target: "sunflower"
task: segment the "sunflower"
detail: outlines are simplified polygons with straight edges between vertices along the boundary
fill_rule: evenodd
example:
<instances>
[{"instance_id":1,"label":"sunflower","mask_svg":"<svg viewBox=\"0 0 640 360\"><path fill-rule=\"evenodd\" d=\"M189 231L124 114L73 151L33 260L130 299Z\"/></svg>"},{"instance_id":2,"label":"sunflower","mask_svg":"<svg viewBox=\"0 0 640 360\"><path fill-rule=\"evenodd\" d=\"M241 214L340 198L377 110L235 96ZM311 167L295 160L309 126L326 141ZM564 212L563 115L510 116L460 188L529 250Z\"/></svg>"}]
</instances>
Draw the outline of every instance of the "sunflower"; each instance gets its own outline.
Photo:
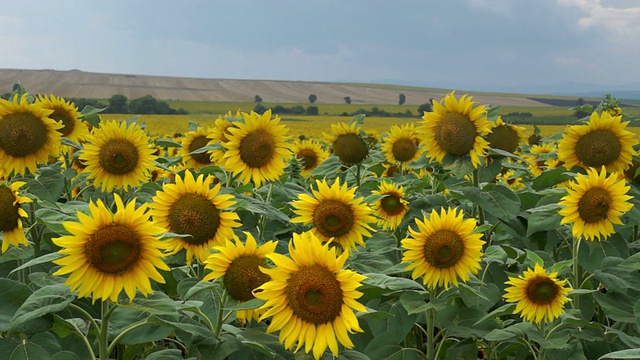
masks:
<instances>
[{"instance_id":1,"label":"sunflower","mask_svg":"<svg viewBox=\"0 0 640 360\"><path fill-rule=\"evenodd\" d=\"M568 280L558 280L556 272L548 274L540 264L536 263L533 269L526 270L523 275L516 277L509 277L509 281L504 284L511 285L505 289L506 293L503 296L507 302L516 302L517 304L514 313L520 313L522 318L530 322L541 323L542 321L551 322L564 312L564 304L569 300L566 296L572 289L566 286Z\"/></svg>"},{"instance_id":2,"label":"sunflower","mask_svg":"<svg viewBox=\"0 0 640 360\"><path fill-rule=\"evenodd\" d=\"M302 170L301 175L307 177L316 167L327 159L329 155L327 151L323 149L320 143L313 139L307 139L309 140L296 141L294 144L292 149L295 156L301 160L303 169Z\"/></svg>"},{"instance_id":3,"label":"sunflower","mask_svg":"<svg viewBox=\"0 0 640 360\"><path fill-rule=\"evenodd\" d=\"M621 225L620 216L632 208L633 204L626 201L633 197L626 194L631 187L625 185L625 181L615 174L608 176L604 165L599 174L596 169L588 168L586 176L578 173L575 182L569 183L568 194L562 198L558 205L565 207L558 212L562 217L561 224L572 223L572 233L575 238L582 236L589 240L600 239L601 235L605 239L614 233L613 223Z\"/></svg>"},{"instance_id":4,"label":"sunflower","mask_svg":"<svg viewBox=\"0 0 640 360\"><path fill-rule=\"evenodd\" d=\"M158 236L164 231L150 220L146 204L135 209L135 201L124 204L118 194L114 194L116 210L113 214L101 200L89 203L89 215L78 212L78 222L64 222L64 226L71 235L54 238L53 242L62 248L58 253L66 256L52 262L62 267L52 275L61 275L70 274L64 284L71 286L72 291L78 291L78 297L92 297L94 302L100 298L104 301L109 300L117 303L119 295L123 289L131 302L138 288L145 297L153 292L149 278L164 284L164 279L157 269L170 271L169 267L164 263L161 251L163 245Z\"/></svg>"},{"instance_id":5,"label":"sunflower","mask_svg":"<svg viewBox=\"0 0 640 360\"><path fill-rule=\"evenodd\" d=\"M445 96L441 102L433 101L433 112L424 112L422 125L418 129L419 133L423 135L422 139L425 145L428 157L441 163L445 155L463 156L468 154L474 167L478 167L481 157L485 156L489 148L489 143L482 138L491 131L491 125L487 120L486 108L482 105L476 105L471 96L464 95L458 100L455 96L453 91Z\"/></svg>"},{"instance_id":6,"label":"sunflower","mask_svg":"<svg viewBox=\"0 0 640 360\"><path fill-rule=\"evenodd\" d=\"M193 153L192 152L196 151L208 145L210 140L208 138L210 131L199 126L195 131L188 131L182 141L182 147L179 151L179 155L181 155L186 168L195 169L199 169L206 166L214 164L211 160L209 152Z\"/></svg>"},{"instance_id":7,"label":"sunflower","mask_svg":"<svg viewBox=\"0 0 640 360\"><path fill-rule=\"evenodd\" d=\"M122 188L126 190L130 187L134 187L150 179L150 171L155 167L154 162L153 150L149 145L149 139L146 133L134 122L128 125L125 121L117 122L112 120L104 123L100 128L94 129L92 134L87 136L83 151L79 157L79 161L87 165L85 171L89 172L88 179L93 179L95 187L101 187L102 191L110 191L116 188Z\"/></svg>"},{"instance_id":8,"label":"sunflower","mask_svg":"<svg viewBox=\"0 0 640 360\"><path fill-rule=\"evenodd\" d=\"M413 269L412 276L413 280L423 275L423 283L431 288L443 285L447 289L451 283L457 286L459 279L467 282L470 278L469 274L476 274L481 267L480 260L482 255L482 247L485 242L481 240L482 234L474 232L476 225L475 219L463 219L463 211L452 208L446 209L442 208L439 214L433 209L428 219L425 215L424 220L416 219L417 230L409 228L409 238L402 240L401 244L406 250L403 255L402 263L410 263L405 269L409 270Z\"/></svg>"},{"instance_id":9,"label":"sunflower","mask_svg":"<svg viewBox=\"0 0 640 360\"><path fill-rule=\"evenodd\" d=\"M404 198L404 188L387 181L382 181L377 190L372 191L372 195L379 195L380 199L371 204L374 214L380 218L377 223L377 224L385 230L395 230L402 221L405 215L409 210L408 203Z\"/></svg>"},{"instance_id":10,"label":"sunflower","mask_svg":"<svg viewBox=\"0 0 640 360\"><path fill-rule=\"evenodd\" d=\"M20 207L22 204L32 202L31 198L21 196L18 191L20 187L26 184L25 182L17 181L9 185L0 181L0 232L2 232L2 244L1 253L5 253L8 249L10 244L17 248L20 245L29 245L23 230L21 217L27 217L26 211Z\"/></svg>"},{"instance_id":11,"label":"sunflower","mask_svg":"<svg viewBox=\"0 0 640 360\"><path fill-rule=\"evenodd\" d=\"M338 342L348 349L354 346L347 333L363 332L353 311L366 312L366 308L355 300L362 296L361 292L356 291L366 277L353 271L342 269L349 255L345 252L338 256L335 248L330 248L328 243L323 243L310 232L294 234L289 246L289 257L275 253L267 256L276 266L271 269L261 269L272 279L254 291L255 297L268 301L260 308L268 310L259 318L262 320L269 317L273 317L266 333L271 333L279 330L279 340L288 349L292 349L297 340L296 352L304 346L305 354L313 349L313 357L318 360L328 347L334 356L338 356Z\"/></svg>"},{"instance_id":12,"label":"sunflower","mask_svg":"<svg viewBox=\"0 0 640 360\"><path fill-rule=\"evenodd\" d=\"M228 129L231 134L228 138L228 142L223 144L226 149L224 156L226 169L239 177L240 181L247 183L251 181L258 187L267 182L277 180L284 172L286 162L291 156L291 151L287 142L287 134L288 130L284 125L280 125L280 120L278 116L271 120L271 110L267 110L263 115L253 112L249 114L243 112L244 123L236 122L236 126Z\"/></svg>"},{"instance_id":13,"label":"sunflower","mask_svg":"<svg viewBox=\"0 0 640 360\"><path fill-rule=\"evenodd\" d=\"M395 173L400 173L400 169L397 165L393 164L382 163L383 169L383 171L380 177L388 177L393 178Z\"/></svg>"},{"instance_id":14,"label":"sunflower","mask_svg":"<svg viewBox=\"0 0 640 360\"><path fill-rule=\"evenodd\" d=\"M338 177L330 187L326 181L316 180L318 191L312 189L312 196L305 194L300 194L292 204L294 213L299 216L292 219L293 223L313 224L312 233L323 241L332 241L340 245L345 252L349 252L358 245L365 246L363 236L370 236L373 229L369 224L375 222L372 211L362 198L355 197L356 188L347 189L347 183L341 185Z\"/></svg>"},{"instance_id":15,"label":"sunflower","mask_svg":"<svg viewBox=\"0 0 640 360\"><path fill-rule=\"evenodd\" d=\"M516 175L515 171L509 170L503 173L499 173L496 177L496 182L503 184L509 188L513 190L520 190L525 188L527 186L523 182L521 177Z\"/></svg>"},{"instance_id":16,"label":"sunflower","mask_svg":"<svg viewBox=\"0 0 640 360\"><path fill-rule=\"evenodd\" d=\"M550 160L557 160L556 154L557 150L557 144L553 142L546 142L539 145L532 145L529 149L529 155L524 155L523 157L527 163L529 169L533 176L540 176L543 172L545 170L549 168L554 168L560 164L560 162L547 162Z\"/></svg>"},{"instance_id":17,"label":"sunflower","mask_svg":"<svg viewBox=\"0 0 640 360\"><path fill-rule=\"evenodd\" d=\"M35 174L37 165L48 161L50 156L57 157L59 153L59 146L61 142L61 137L58 131L63 126L48 116L53 112L37 104L29 104L25 93L20 97L15 96L11 102L0 98L0 161L7 175L14 174L24 174L27 169L31 174Z\"/></svg>"},{"instance_id":18,"label":"sunflower","mask_svg":"<svg viewBox=\"0 0 640 360\"><path fill-rule=\"evenodd\" d=\"M359 163L365 159L369 150L367 144L360 134L361 132L360 126L355 123L347 124L343 122L340 122L335 124L331 124L332 133L331 135L325 134L328 143L332 146L331 151L345 164L350 165Z\"/></svg>"},{"instance_id":19,"label":"sunflower","mask_svg":"<svg viewBox=\"0 0 640 360\"><path fill-rule=\"evenodd\" d=\"M57 97L53 95L49 95L49 97L40 94L35 102L43 108L54 112L49 115L49 118L53 119L61 124L63 127L57 130L62 136L76 143L80 143L89 133L88 127L81 121L82 114L78 110L77 106L73 103L68 101L61 97Z\"/></svg>"},{"instance_id":20,"label":"sunflower","mask_svg":"<svg viewBox=\"0 0 640 360\"><path fill-rule=\"evenodd\" d=\"M277 242L269 241L258 247L255 238L248 232L244 232L246 236L246 241L245 245L236 237L235 244L226 238L224 246L217 246L212 249L217 252L210 255L205 262L205 268L213 270L204 277L202 281L209 281L222 277L224 288L230 297L240 302L244 302L254 299L253 290L270 280L269 276L260 271L260 267L267 268L266 258L275 251ZM257 321L263 311L255 309L236 310L236 317L242 325L253 318Z\"/></svg>"},{"instance_id":21,"label":"sunflower","mask_svg":"<svg viewBox=\"0 0 640 360\"><path fill-rule=\"evenodd\" d=\"M212 189L213 176L199 175L196 180L188 169L183 177L175 175L175 184L164 184L162 190L157 192L151 205L151 212L155 221L166 230L172 233L190 235L186 237L178 237L168 240L167 249L172 255L186 248L186 263L190 264L194 256L201 262L205 262L210 254L209 249L217 245L223 245L226 239L235 238L233 228L240 226L238 215L234 212L224 210L235 204L233 196L228 194L220 194L221 185L217 184Z\"/></svg>"},{"instance_id":22,"label":"sunflower","mask_svg":"<svg viewBox=\"0 0 640 360\"><path fill-rule=\"evenodd\" d=\"M411 123L400 126L395 125L390 128L387 136L384 140L381 149L385 155L388 162L393 164L397 163L401 163L404 168L407 164L420 158L420 157L424 150L420 147L420 140L415 129L415 125Z\"/></svg>"},{"instance_id":23,"label":"sunflower","mask_svg":"<svg viewBox=\"0 0 640 360\"><path fill-rule=\"evenodd\" d=\"M586 169L590 167L597 168L605 166L608 172L624 171L631 165L633 155L637 153L632 148L639 143L634 133L625 129L629 122L621 122L621 116L612 116L604 111L601 116L596 112L592 112L588 124L568 127L562 139L559 143L558 158L565 163L565 168L570 169L574 166L579 166Z\"/></svg>"},{"instance_id":24,"label":"sunflower","mask_svg":"<svg viewBox=\"0 0 640 360\"><path fill-rule=\"evenodd\" d=\"M517 152L524 137L524 127L517 126L505 123L499 115L495 123L490 122L491 132L486 137L490 147L496 149L502 150L511 153L515 153Z\"/></svg>"},{"instance_id":25,"label":"sunflower","mask_svg":"<svg viewBox=\"0 0 640 360\"><path fill-rule=\"evenodd\" d=\"M224 157L224 146L229 140L231 133L229 129L235 126L234 122L229 121L227 118L232 117L231 112L228 112L226 117L218 117L214 123L214 127L210 131L208 137L210 145L219 143L222 148L220 149L215 149L210 151L210 161L215 164L223 167L225 162ZM241 114L239 112L234 116L237 118L242 118Z\"/></svg>"}]
</instances>

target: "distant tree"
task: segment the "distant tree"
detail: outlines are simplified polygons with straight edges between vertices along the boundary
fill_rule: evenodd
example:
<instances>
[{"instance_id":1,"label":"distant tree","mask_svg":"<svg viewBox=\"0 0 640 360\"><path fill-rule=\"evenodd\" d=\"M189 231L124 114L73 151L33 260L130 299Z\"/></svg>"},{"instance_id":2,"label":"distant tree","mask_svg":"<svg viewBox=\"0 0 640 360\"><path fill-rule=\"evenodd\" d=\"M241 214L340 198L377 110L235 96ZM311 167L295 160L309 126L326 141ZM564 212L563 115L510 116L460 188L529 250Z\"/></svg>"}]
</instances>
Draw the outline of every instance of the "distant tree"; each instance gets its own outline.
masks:
<instances>
[{"instance_id":1,"label":"distant tree","mask_svg":"<svg viewBox=\"0 0 640 360\"><path fill-rule=\"evenodd\" d=\"M260 95L255 95L254 99L254 103L255 102L259 103L263 101Z\"/></svg>"},{"instance_id":2,"label":"distant tree","mask_svg":"<svg viewBox=\"0 0 640 360\"><path fill-rule=\"evenodd\" d=\"M351 100L350 96L346 96L345 98L344 96L344 100L346 104L351 104Z\"/></svg>"},{"instance_id":3,"label":"distant tree","mask_svg":"<svg viewBox=\"0 0 640 360\"><path fill-rule=\"evenodd\" d=\"M287 108L281 105L277 105L272 108L272 112L275 114L286 114L290 113L290 109Z\"/></svg>"},{"instance_id":4,"label":"distant tree","mask_svg":"<svg viewBox=\"0 0 640 360\"><path fill-rule=\"evenodd\" d=\"M429 112L432 110L432 106L431 103L422 103L418 108L418 115L421 116L422 116L424 112Z\"/></svg>"},{"instance_id":5,"label":"distant tree","mask_svg":"<svg viewBox=\"0 0 640 360\"><path fill-rule=\"evenodd\" d=\"M309 115L318 115L319 113L318 107L316 106L308 106L306 110L306 114Z\"/></svg>"},{"instance_id":6,"label":"distant tree","mask_svg":"<svg viewBox=\"0 0 640 360\"><path fill-rule=\"evenodd\" d=\"M158 107L158 100L151 95L147 95L140 98L134 99L130 101L129 108L130 112L134 114L155 114Z\"/></svg>"},{"instance_id":7,"label":"distant tree","mask_svg":"<svg viewBox=\"0 0 640 360\"><path fill-rule=\"evenodd\" d=\"M404 94L402 93L400 94L399 95L399 105L401 105L405 104L406 100L406 98Z\"/></svg>"},{"instance_id":8,"label":"distant tree","mask_svg":"<svg viewBox=\"0 0 640 360\"><path fill-rule=\"evenodd\" d=\"M577 105L580 106L585 104L585 102L584 98L580 97L582 98L578 98L577 101Z\"/></svg>"},{"instance_id":9,"label":"distant tree","mask_svg":"<svg viewBox=\"0 0 640 360\"><path fill-rule=\"evenodd\" d=\"M296 105L291 108L291 113L294 114L304 114L305 112L305 108L300 105Z\"/></svg>"},{"instance_id":10,"label":"distant tree","mask_svg":"<svg viewBox=\"0 0 640 360\"><path fill-rule=\"evenodd\" d=\"M255 112L262 115L267 109L264 105L259 102L254 106L253 111Z\"/></svg>"},{"instance_id":11,"label":"distant tree","mask_svg":"<svg viewBox=\"0 0 640 360\"><path fill-rule=\"evenodd\" d=\"M317 100L317 96L314 94L310 94L308 100L309 98L309 102L313 104Z\"/></svg>"},{"instance_id":12,"label":"distant tree","mask_svg":"<svg viewBox=\"0 0 640 360\"><path fill-rule=\"evenodd\" d=\"M127 103L128 99L125 95L117 94L108 99L109 103L108 109L105 111L109 113L121 114L125 114L129 112Z\"/></svg>"}]
</instances>

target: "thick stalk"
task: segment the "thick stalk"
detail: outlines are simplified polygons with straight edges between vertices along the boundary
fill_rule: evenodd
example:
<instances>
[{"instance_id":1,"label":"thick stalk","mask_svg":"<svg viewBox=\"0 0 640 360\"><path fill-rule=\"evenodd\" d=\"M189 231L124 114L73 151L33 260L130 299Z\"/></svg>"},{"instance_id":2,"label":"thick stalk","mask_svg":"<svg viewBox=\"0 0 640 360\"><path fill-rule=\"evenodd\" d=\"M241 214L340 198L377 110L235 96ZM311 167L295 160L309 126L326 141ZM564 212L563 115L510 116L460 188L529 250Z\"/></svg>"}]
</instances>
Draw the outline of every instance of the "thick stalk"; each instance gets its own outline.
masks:
<instances>
[{"instance_id":1,"label":"thick stalk","mask_svg":"<svg viewBox=\"0 0 640 360\"><path fill-rule=\"evenodd\" d=\"M581 274L581 270L578 261L578 255L581 237L573 237L572 252L573 259L572 272L573 281L572 285L574 289L579 289L581 286L581 279L580 281ZM574 297L572 304L574 309L579 309L579 303L580 295Z\"/></svg>"},{"instance_id":2,"label":"thick stalk","mask_svg":"<svg viewBox=\"0 0 640 360\"><path fill-rule=\"evenodd\" d=\"M426 314L427 328L427 360L435 360L435 352L436 348L435 339L434 332L435 334L435 309L432 307L427 310ZM436 289L429 289L429 302L431 305L436 298Z\"/></svg>"}]
</instances>

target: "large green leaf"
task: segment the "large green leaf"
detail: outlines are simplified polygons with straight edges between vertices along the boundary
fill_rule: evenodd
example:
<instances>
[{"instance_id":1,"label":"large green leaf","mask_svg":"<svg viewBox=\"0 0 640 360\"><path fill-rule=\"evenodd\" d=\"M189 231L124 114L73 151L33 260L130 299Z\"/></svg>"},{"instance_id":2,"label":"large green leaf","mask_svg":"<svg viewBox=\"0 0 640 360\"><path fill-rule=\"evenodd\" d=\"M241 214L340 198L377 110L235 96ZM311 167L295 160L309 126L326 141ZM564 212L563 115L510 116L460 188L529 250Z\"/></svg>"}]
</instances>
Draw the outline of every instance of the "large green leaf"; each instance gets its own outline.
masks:
<instances>
[{"instance_id":1,"label":"large green leaf","mask_svg":"<svg viewBox=\"0 0 640 360\"><path fill-rule=\"evenodd\" d=\"M640 349L626 349L628 350L623 350L612 352L600 357L599 360L602 359L640 359Z\"/></svg>"},{"instance_id":2,"label":"large green leaf","mask_svg":"<svg viewBox=\"0 0 640 360\"><path fill-rule=\"evenodd\" d=\"M64 190L66 178L58 171L47 167L45 168L39 169L38 174L36 177L28 179L26 185L30 194L36 195L40 199L54 203L59 199Z\"/></svg>"},{"instance_id":3,"label":"large green leaf","mask_svg":"<svg viewBox=\"0 0 640 360\"><path fill-rule=\"evenodd\" d=\"M13 330L30 320L35 319L50 313L56 313L66 308L75 298L70 291L69 287L62 284L56 284L39 289L32 293L24 302L15 313L9 324L9 330Z\"/></svg>"},{"instance_id":4,"label":"large green leaf","mask_svg":"<svg viewBox=\"0 0 640 360\"><path fill-rule=\"evenodd\" d=\"M0 278L0 298L0 331L6 331L9 329L9 325L16 312L32 293L31 289L22 283L8 279Z\"/></svg>"},{"instance_id":5,"label":"large green leaf","mask_svg":"<svg viewBox=\"0 0 640 360\"><path fill-rule=\"evenodd\" d=\"M489 184L482 190L475 187L466 187L462 189L463 194L471 201L482 208L488 213L500 219L507 220L512 219L520 213L520 199L513 191L506 187L501 185L497 185Z\"/></svg>"},{"instance_id":6,"label":"large green leaf","mask_svg":"<svg viewBox=\"0 0 640 360\"><path fill-rule=\"evenodd\" d=\"M8 358L10 360L32 360L47 359L51 357L43 348L36 344L31 342L20 342Z\"/></svg>"}]
</instances>

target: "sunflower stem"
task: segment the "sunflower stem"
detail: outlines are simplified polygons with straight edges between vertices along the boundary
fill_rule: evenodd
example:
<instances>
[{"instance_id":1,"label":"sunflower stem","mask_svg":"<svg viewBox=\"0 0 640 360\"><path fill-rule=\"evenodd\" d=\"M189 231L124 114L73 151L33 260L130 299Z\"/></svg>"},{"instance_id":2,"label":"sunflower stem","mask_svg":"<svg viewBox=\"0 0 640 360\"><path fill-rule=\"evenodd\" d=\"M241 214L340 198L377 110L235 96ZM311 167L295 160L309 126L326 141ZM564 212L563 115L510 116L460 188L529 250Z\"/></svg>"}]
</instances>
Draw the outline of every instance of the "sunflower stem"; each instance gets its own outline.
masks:
<instances>
[{"instance_id":1,"label":"sunflower stem","mask_svg":"<svg viewBox=\"0 0 640 360\"><path fill-rule=\"evenodd\" d=\"M477 215L479 227L480 226L484 225L485 220L484 217L484 209L478 205L476 205L478 204L474 205L474 215L478 214ZM478 169L474 169L472 179L473 177L473 186L481 190L479 183L479 171ZM485 233L485 239L489 240L489 234Z\"/></svg>"},{"instance_id":2,"label":"sunflower stem","mask_svg":"<svg viewBox=\"0 0 640 360\"><path fill-rule=\"evenodd\" d=\"M265 213L260 216L260 221L258 227L258 238L260 242L264 242L265 240L264 234L266 227L268 219L268 217ZM268 186L269 186L266 198L262 200L265 204L269 204L273 191L273 183L270 182Z\"/></svg>"},{"instance_id":3,"label":"sunflower stem","mask_svg":"<svg viewBox=\"0 0 640 360\"><path fill-rule=\"evenodd\" d=\"M361 162L360 162L356 164L356 185L359 190L361 183Z\"/></svg>"},{"instance_id":4,"label":"sunflower stem","mask_svg":"<svg viewBox=\"0 0 640 360\"><path fill-rule=\"evenodd\" d=\"M72 303L71 302L68 306L73 309L74 309L80 313L86 318L90 321L91 324L95 329L97 333L100 333L101 329L100 327L92 315L91 315L85 310L79 306L76 305Z\"/></svg>"},{"instance_id":5,"label":"sunflower stem","mask_svg":"<svg viewBox=\"0 0 640 360\"><path fill-rule=\"evenodd\" d=\"M427 360L435 360L435 335L434 337L435 329L435 309L432 307L427 310L426 314L427 328ZM429 290L429 302L431 305L436 298L436 288L434 288Z\"/></svg>"},{"instance_id":6,"label":"sunflower stem","mask_svg":"<svg viewBox=\"0 0 640 360\"><path fill-rule=\"evenodd\" d=\"M101 300L101 324L98 341L99 345L99 360L108 360L111 348L108 343L109 325L108 327L109 320L113 312L117 306L109 306L109 301Z\"/></svg>"},{"instance_id":7,"label":"sunflower stem","mask_svg":"<svg viewBox=\"0 0 640 360\"><path fill-rule=\"evenodd\" d=\"M573 237L572 252L573 260L573 264L572 269L573 281L572 285L574 289L578 289L582 286L580 280L581 270L578 261L578 255L580 244L581 237ZM579 296L575 296L572 303L574 309L579 309Z\"/></svg>"},{"instance_id":8,"label":"sunflower stem","mask_svg":"<svg viewBox=\"0 0 640 360\"><path fill-rule=\"evenodd\" d=\"M637 223L635 226L634 224L632 235L632 243L634 243L638 240L638 236L639 226Z\"/></svg>"},{"instance_id":9,"label":"sunflower stem","mask_svg":"<svg viewBox=\"0 0 640 360\"><path fill-rule=\"evenodd\" d=\"M76 332L78 333L86 347L89 353L91 359L96 359L95 353L93 349L91 344L88 339L80 330L75 323L71 322L70 323ZM95 325L95 319L94 321L92 317L91 319L92 321Z\"/></svg>"},{"instance_id":10,"label":"sunflower stem","mask_svg":"<svg viewBox=\"0 0 640 360\"><path fill-rule=\"evenodd\" d=\"M153 323L145 321L134 324L124 330L117 335L112 342L108 345L107 354L109 354L113 352L113 350L118 343L120 339L126 335L130 332L143 326L148 324L152 324Z\"/></svg>"},{"instance_id":11,"label":"sunflower stem","mask_svg":"<svg viewBox=\"0 0 640 360\"><path fill-rule=\"evenodd\" d=\"M216 337L219 337L221 331L222 325L224 322L224 307L226 302L226 298L227 298L226 292L225 291L221 297L220 295L220 307L219 305L217 320L215 325L215 329L214 334L215 332Z\"/></svg>"}]
</instances>

